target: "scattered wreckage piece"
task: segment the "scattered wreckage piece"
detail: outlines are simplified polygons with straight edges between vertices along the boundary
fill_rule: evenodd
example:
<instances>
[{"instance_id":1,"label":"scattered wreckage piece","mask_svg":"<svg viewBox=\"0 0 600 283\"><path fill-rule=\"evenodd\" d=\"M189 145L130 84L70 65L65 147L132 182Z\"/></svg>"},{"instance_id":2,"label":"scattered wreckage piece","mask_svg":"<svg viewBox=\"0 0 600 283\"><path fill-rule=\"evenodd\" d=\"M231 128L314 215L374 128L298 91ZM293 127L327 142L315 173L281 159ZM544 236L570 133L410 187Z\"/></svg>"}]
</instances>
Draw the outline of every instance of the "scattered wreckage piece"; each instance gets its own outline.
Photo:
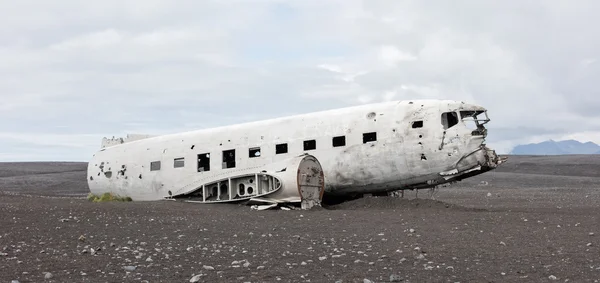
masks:
<instances>
[{"instance_id":1,"label":"scattered wreckage piece","mask_svg":"<svg viewBox=\"0 0 600 283\"><path fill-rule=\"evenodd\" d=\"M309 209L311 208L298 208L294 206L276 203L272 204L264 205L251 205L250 209L259 211L266 210L276 209L288 211L293 210L303 209L301 210Z\"/></svg>"},{"instance_id":2,"label":"scattered wreckage piece","mask_svg":"<svg viewBox=\"0 0 600 283\"><path fill-rule=\"evenodd\" d=\"M251 209L256 210L260 210L258 211L271 209L274 208L275 208L279 205L276 203L272 203L274 204L262 205L253 205L252 204Z\"/></svg>"}]
</instances>

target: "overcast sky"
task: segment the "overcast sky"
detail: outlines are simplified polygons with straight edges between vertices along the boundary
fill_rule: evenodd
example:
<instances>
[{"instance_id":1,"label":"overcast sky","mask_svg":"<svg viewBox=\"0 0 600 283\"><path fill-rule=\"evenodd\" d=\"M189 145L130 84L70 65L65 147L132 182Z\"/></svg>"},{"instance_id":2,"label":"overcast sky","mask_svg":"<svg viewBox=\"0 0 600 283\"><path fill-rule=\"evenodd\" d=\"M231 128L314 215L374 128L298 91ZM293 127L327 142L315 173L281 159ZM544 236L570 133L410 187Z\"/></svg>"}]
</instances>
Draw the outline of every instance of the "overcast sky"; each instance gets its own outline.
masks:
<instances>
[{"instance_id":1,"label":"overcast sky","mask_svg":"<svg viewBox=\"0 0 600 283\"><path fill-rule=\"evenodd\" d=\"M600 16L600 1L590 0L489 1L431 0L400 1L312 0L181 0L177 1L145 0L60 1L0 0L0 161L69 160L86 161L99 149L102 136L123 136L128 133L163 134L387 100L433 98L462 100L487 106L490 116L488 144L505 154L516 144L570 138L600 143Z\"/></svg>"}]
</instances>

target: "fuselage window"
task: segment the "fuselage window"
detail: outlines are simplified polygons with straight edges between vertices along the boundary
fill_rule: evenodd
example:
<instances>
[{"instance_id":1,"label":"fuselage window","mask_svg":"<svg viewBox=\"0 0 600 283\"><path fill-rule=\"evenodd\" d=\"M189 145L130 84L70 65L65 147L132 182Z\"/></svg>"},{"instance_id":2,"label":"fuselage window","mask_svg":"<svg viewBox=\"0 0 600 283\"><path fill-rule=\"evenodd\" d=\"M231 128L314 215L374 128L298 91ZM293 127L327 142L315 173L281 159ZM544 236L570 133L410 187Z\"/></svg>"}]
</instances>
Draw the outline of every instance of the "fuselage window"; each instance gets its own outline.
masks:
<instances>
[{"instance_id":1,"label":"fuselage window","mask_svg":"<svg viewBox=\"0 0 600 283\"><path fill-rule=\"evenodd\" d=\"M444 128L444 129L448 129L458 124L458 114L455 112L446 112L441 115L442 120L442 124Z\"/></svg>"},{"instance_id":2,"label":"fuselage window","mask_svg":"<svg viewBox=\"0 0 600 283\"><path fill-rule=\"evenodd\" d=\"M412 122L412 128L422 128L423 126L423 122L422 120L420 121L416 121Z\"/></svg>"},{"instance_id":3,"label":"fuselage window","mask_svg":"<svg viewBox=\"0 0 600 283\"><path fill-rule=\"evenodd\" d=\"M184 158L178 158L174 159L174 168L181 168L185 166Z\"/></svg>"},{"instance_id":4,"label":"fuselage window","mask_svg":"<svg viewBox=\"0 0 600 283\"><path fill-rule=\"evenodd\" d=\"M261 151L260 147L255 147L257 148L250 148L249 151L249 158L253 158L261 156Z\"/></svg>"},{"instance_id":5,"label":"fuselage window","mask_svg":"<svg viewBox=\"0 0 600 283\"><path fill-rule=\"evenodd\" d=\"M337 137L333 137L332 142L333 147L337 147L344 146L346 145L346 141L345 136L335 136Z\"/></svg>"},{"instance_id":6,"label":"fuselage window","mask_svg":"<svg viewBox=\"0 0 600 283\"><path fill-rule=\"evenodd\" d=\"M369 133L363 133L363 143L373 142L377 140L377 136L376 132L371 132Z\"/></svg>"},{"instance_id":7,"label":"fuselage window","mask_svg":"<svg viewBox=\"0 0 600 283\"><path fill-rule=\"evenodd\" d=\"M277 144L276 147L276 154L283 154L288 152L288 144L286 143L282 143L284 144Z\"/></svg>"},{"instance_id":8,"label":"fuselage window","mask_svg":"<svg viewBox=\"0 0 600 283\"><path fill-rule=\"evenodd\" d=\"M306 140L308 141L304 141L303 146L304 144L304 150L312 150L316 149L316 140Z\"/></svg>"},{"instance_id":9,"label":"fuselage window","mask_svg":"<svg viewBox=\"0 0 600 283\"><path fill-rule=\"evenodd\" d=\"M210 171L210 154L208 153L204 153L202 154L198 154L198 172Z\"/></svg>"},{"instance_id":10,"label":"fuselage window","mask_svg":"<svg viewBox=\"0 0 600 283\"><path fill-rule=\"evenodd\" d=\"M161 169L161 161L153 161L155 162L151 162L150 169L150 171L157 171Z\"/></svg>"},{"instance_id":11,"label":"fuselage window","mask_svg":"<svg viewBox=\"0 0 600 283\"><path fill-rule=\"evenodd\" d=\"M222 168L222 169L233 168L236 166L235 157L235 149L231 149L233 150L227 150L223 151Z\"/></svg>"}]
</instances>

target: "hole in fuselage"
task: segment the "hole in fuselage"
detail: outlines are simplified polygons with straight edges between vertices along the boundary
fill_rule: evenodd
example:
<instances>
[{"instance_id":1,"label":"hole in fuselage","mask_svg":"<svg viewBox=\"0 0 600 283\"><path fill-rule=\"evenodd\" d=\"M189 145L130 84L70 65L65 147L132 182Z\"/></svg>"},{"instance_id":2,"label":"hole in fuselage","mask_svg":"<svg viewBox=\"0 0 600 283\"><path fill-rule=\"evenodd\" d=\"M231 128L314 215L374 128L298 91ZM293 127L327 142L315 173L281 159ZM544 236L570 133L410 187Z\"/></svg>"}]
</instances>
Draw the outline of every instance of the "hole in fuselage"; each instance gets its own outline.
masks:
<instances>
[{"instance_id":1,"label":"hole in fuselage","mask_svg":"<svg viewBox=\"0 0 600 283\"><path fill-rule=\"evenodd\" d=\"M421 154L421 160L427 160L426 156L423 154Z\"/></svg>"},{"instance_id":2,"label":"hole in fuselage","mask_svg":"<svg viewBox=\"0 0 600 283\"><path fill-rule=\"evenodd\" d=\"M220 194L221 196L229 194L228 193L228 185L224 183L222 184L221 185L219 189L220 189Z\"/></svg>"}]
</instances>

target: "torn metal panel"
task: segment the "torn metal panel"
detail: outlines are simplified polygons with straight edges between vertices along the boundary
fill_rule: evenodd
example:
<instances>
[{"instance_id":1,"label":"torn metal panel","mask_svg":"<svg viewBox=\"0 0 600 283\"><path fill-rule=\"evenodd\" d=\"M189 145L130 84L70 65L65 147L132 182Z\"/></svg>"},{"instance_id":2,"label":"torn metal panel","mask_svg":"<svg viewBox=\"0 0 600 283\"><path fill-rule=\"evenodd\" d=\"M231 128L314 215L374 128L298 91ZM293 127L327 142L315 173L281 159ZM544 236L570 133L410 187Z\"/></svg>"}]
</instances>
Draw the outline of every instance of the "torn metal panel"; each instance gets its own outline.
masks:
<instances>
[{"instance_id":1,"label":"torn metal panel","mask_svg":"<svg viewBox=\"0 0 600 283\"><path fill-rule=\"evenodd\" d=\"M266 210L271 209L277 207L277 204L270 204L268 205L255 205L251 206L251 209L256 210Z\"/></svg>"}]
</instances>

